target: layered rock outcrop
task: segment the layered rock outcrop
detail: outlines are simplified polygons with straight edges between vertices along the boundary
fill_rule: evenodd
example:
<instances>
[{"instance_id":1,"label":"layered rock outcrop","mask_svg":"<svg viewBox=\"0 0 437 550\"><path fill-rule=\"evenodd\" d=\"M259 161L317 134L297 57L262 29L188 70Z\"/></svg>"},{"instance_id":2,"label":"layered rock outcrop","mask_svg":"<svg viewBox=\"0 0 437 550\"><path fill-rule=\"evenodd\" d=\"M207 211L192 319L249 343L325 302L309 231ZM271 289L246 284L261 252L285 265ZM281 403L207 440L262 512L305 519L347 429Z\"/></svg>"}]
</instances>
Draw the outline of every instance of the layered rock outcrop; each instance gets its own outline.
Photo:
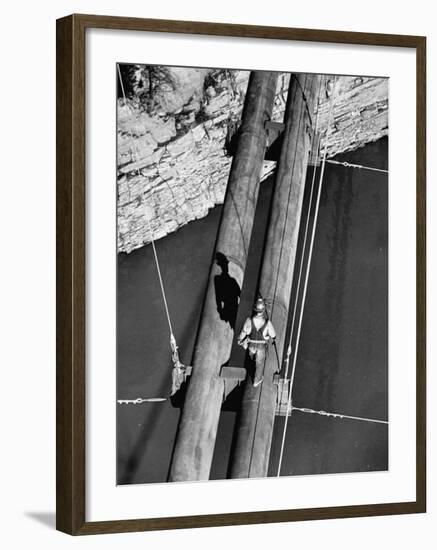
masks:
<instances>
[{"instance_id":1,"label":"layered rock outcrop","mask_svg":"<svg viewBox=\"0 0 437 550\"><path fill-rule=\"evenodd\" d=\"M333 106L332 121L327 131L330 106L329 96L333 90L327 92L319 105L318 128L321 134L321 149L323 150L327 139L327 157L330 158L340 153L356 149L370 142L375 141L388 134L388 79L384 78L358 77L339 77L336 84L335 99Z\"/></svg>"}]
</instances>

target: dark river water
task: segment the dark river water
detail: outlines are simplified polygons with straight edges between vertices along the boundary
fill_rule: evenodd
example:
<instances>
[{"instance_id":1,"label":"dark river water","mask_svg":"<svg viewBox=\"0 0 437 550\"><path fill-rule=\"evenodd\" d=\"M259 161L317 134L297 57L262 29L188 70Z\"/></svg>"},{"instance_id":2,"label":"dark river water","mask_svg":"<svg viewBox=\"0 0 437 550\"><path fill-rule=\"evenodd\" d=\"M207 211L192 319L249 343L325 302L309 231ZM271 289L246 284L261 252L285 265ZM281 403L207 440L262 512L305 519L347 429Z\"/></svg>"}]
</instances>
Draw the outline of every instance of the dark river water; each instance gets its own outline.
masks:
<instances>
[{"instance_id":1,"label":"dark river water","mask_svg":"<svg viewBox=\"0 0 437 550\"><path fill-rule=\"evenodd\" d=\"M326 164L326 166L303 319L293 392L294 406L385 420L388 416L388 189L387 174ZM171 386L171 367L168 329L151 246L146 246L127 255L123 253L118 255L117 312L117 399L130 399L140 397L167 397ZM294 475L385 470L388 466L388 429L387 425L326 417L295 411L289 420L286 435L281 475ZM222 207L216 207L204 218L191 223L156 243L174 330L183 363L190 364ZM159 403L146 403L139 405L117 405L117 484L162 482L167 480L183 394L177 398ZM262 182L236 325L238 330L251 309L260 262L272 187L272 178ZM225 403L221 414L211 473L211 479L223 479L227 476L241 389L236 389ZM388 146L386 138L336 159L381 168L387 168ZM268 475L276 475L285 417L276 417ZM230 365L244 365L244 352L234 344ZM308 180L304 208L308 202L309 184Z\"/></svg>"}]
</instances>

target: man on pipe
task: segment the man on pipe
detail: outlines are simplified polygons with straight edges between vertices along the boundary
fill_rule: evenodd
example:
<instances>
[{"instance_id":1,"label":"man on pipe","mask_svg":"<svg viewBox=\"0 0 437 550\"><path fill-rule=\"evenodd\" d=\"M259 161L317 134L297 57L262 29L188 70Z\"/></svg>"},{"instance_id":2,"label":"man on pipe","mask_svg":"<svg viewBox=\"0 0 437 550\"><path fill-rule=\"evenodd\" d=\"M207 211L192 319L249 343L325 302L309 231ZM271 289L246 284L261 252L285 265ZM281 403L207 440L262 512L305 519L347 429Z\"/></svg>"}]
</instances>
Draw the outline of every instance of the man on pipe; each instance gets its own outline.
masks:
<instances>
[{"instance_id":1,"label":"man on pipe","mask_svg":"<svg viewBox=\"0 0 437 550\"><path fill-rule=\"evenodd\" d=\"M268 319L265 302L262 298L258 298L255 302L253 310L253 316L246 319L241 332L238 338L238 344L248 351L250 357L255 364L255 370L253 378L253 386L257 388L263 381L265 359L268 349L268 343L274 344L276 335L272 322Z\"/></svg>"}]
</instances>

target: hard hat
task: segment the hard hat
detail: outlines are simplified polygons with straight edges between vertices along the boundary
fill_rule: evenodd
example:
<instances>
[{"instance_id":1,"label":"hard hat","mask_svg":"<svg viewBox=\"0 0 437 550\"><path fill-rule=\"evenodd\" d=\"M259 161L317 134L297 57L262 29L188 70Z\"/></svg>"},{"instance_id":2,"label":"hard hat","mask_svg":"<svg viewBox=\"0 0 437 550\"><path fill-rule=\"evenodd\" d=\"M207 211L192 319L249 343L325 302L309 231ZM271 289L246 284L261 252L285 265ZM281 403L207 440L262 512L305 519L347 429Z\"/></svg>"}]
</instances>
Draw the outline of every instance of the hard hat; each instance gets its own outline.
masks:
<instances>
[{"instance_id":1,"label":"hard hat","mask_svg":"<svg viewBox=\"0 0 437 550\"><path fill-rule=\"evenodd\" d=\"M254 306L253 310L257 312L261 312L265 311L266 307L263 299L262 298L258 298L255 303Z\"/></svg>"}]
</instances>

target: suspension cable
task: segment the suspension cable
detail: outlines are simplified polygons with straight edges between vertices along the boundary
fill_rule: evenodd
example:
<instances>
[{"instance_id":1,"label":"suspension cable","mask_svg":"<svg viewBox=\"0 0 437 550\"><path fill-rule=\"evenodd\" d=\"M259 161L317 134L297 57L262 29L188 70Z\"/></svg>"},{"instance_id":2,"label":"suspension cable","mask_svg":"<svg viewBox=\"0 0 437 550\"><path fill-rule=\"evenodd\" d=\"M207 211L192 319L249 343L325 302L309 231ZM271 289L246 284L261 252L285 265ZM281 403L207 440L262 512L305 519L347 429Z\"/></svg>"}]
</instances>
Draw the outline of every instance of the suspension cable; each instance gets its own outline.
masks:
<instances>
[{"instance_id":1,"label":"suspension cable","mask_svg":"<svg viewBox=\"0 0 437 550\"><path fill-rule=\"evenodd\" d=\"M347 419L366 422L371 423L376 423L388 425L390 423L386 420L383 420L371 418L348 415L341 413L329 412L322 410L317 410L309 408L303 407L299 407L291 406L290 411L298 411L304 413L315 414L323 416L341 419Z\"/></svg>"},{"instance_id":2,"label":"suspension cable","mask_svg":"<svg viewBox=\"0 0 437 550\"><path fill-rule=\"evenodd\" d=\"M292 320L290 331L290 336L287 351L288 357L291 353L291 347L294 330L295 325L298 301L301 283L301 279L303 270L304 261L306 244L308 235L309 223L311 215L311 208L315 184L316 167L314 167L313 172L310 195L309 200L309 206L307 216L303 241L302 252L300 262L298 278L296 292L296 297L294 301ZM286 379L288 375L289 365L289 361L287 361L284 376Z\"/></svg>"},{"instance_id":3,"label":"suspension cable","mask_svg":"<svg viewBox=\"0 0 437 550\"><path fill-rule=\"evenodd\" d=\"M300 260L299 272L296 291L296 296L294 302L292 320L290 331L290 336L286 354L287 358L284 379L286 379L288 375L289 365L289 359L291 352L291 347L295 324L298 300L300 289L304 260L310 218L312 199L314 190L316 170L316 165L314 165L313 170L310 195L309 200L309 206L307 216L303 241L302 252ZM319 108L317 110L314 131L317 137L317 133L319 114ZM320 97L322 78L320 78L317 99L319 102ZM320 145L320 139L317 139L317 151Z\"/></svg>"},{"instance_id":4,"label":"suspension cable","mask_svg":"<svg viewBox=\"0 0 437 550\"><path fill-rule=\"evenodd\" d=\"M150 236L154 257L158 275L162 297L163 299L166 315L169 328L171 341L172 345L176 345L167 301L160 266L156 249L154 239L154 235L150 221L149 217L145 211L144 216L146 219ZM120 64L117 64L118 74L122 91L125 104L126 104L126 98L122 75L121 76ZM138 175L140 175L139 169L137 168Z\"/></svg>"},{"instance_id":5,"label":"suspension cable","mask_svg":"<svg viewBox=\"0 0 437 550\"><path fill-rule=\"evenodd\" d=\"M166 296L161 273L160 266L156 249L155 245L153 231L149 219L146 214L146 218L150 235L157 271L160 285L167 318L168 323L171 337L173 334L173 330L169 312Z\"/></svg>"},{"instance_id":6,"label":"suspension cable","mask_svg":"<svg viewBox=\"0 0 437 550\"><path fill-rule=\"evenodd\" d=\"M126 99L125 90L121 73L120 65L121 64L117 63L117 67L119 79L125 104L126 104Z\"/></svg>"},{"instance_id":7,"label":"suspension cable","mask_svg":"<svg viewBox=\"0 0 437 550\"><path fill-rule=\"evenodd\" d=\"M336 165L340 165L345 167L352 168L362 169L366 170L379 172L384 173L389 173L389 170L366 166L347 162L345 161L339 161L328 159L325 161L330 164Z\"/></svg>"},{"instance_id":8,"label":"suspension cable","mask_svg":"<svg viewBox=\"0 0 437 550\"><path fill-rule=\"evenodd\" d=\"M167 401L167 398L161 397L149 398L145 398L139 397L135 399L118 399L117 402L119 404L132 404L134 405L146 403L162 402Z\"/></svg>"}]
</instances>

